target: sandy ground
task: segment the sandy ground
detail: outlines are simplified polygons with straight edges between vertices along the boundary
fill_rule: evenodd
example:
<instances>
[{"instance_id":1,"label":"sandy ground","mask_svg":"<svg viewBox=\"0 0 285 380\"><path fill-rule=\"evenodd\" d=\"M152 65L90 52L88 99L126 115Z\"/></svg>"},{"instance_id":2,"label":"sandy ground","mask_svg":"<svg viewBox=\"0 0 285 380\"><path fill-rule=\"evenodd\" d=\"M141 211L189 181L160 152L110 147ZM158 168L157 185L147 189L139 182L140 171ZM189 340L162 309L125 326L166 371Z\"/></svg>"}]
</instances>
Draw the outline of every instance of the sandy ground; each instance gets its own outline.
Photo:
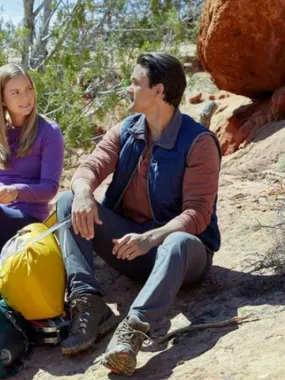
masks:
<instances>
[{"instance_id":1,"label":"sandy ground","mask_svg":"<svg viewBox=\"0 0 285 380\"><path fill-rule=\"evenodd\" d=\"M194 289L182 288L173 307L161 324L153 339L168 332L191 324L223 321L238 315L246 315L253 313L247 323L225 327L204 329L192 332L176 341L171 341L166 345L151 344L138 354L138 368L132 379L151 380L175 379L214 380L285 379L284 368L285 343L284 328L285 308L284 277L269 269L262 272L252 272L255 265L269 249L274 246L278 230L271 227L281 220L277 213L284 201L283 188L284 174L276 171L277 164L284 155L285 147L285 122L265 125L249 146L224 159L221 171L218 214L222 235L222 248L214 257L214 265L210 276L200 288ZM25 371L14 378L24 380L72 380L119 379L125 377L110 374L108 370L100 365L100 357L111 336L108 336L88 351L73 358L63 357L58 347L40 347L35 350L30 361L25 361ZM141 285L129 280L106 266L96 272L107 294L106 300L117 313L124 316L131 302L139 290ZM187 112L196 112L190 107Z\"/></svg>"}]
</instances>

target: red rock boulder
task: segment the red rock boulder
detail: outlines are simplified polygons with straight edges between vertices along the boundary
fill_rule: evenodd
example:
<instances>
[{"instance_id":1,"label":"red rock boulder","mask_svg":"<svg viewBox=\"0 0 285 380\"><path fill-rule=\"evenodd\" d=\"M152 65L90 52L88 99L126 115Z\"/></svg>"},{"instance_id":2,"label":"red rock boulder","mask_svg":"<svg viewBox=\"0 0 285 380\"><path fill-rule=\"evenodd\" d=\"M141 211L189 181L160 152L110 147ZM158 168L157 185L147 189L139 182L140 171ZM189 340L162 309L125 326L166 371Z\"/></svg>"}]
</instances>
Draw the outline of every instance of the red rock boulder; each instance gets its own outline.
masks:
<instances>
[{"instance_id":1,"label":"red rock boulder","mask_svg":"<svg viewBox=\"0 0 285 380\"><path fill-rule=\"evenodd\" d=\"M206 0L201 18L197 50L202 64L205 70L209 71L218 88L237 94L254 97L273 92L280 87L285 85L285 5L284 0Z\"/></svg>"},{"instance_id":2,"label":"red rock boulder","mask_svg":"<svg viewBox=\"0 0 285 380\"><path fill-rule=\"evenodd\" d=\"M271 109L272 119L276 121L285 119L285 87L281 87L274 93L271 99Z\"/></svg>"}]
</instances>

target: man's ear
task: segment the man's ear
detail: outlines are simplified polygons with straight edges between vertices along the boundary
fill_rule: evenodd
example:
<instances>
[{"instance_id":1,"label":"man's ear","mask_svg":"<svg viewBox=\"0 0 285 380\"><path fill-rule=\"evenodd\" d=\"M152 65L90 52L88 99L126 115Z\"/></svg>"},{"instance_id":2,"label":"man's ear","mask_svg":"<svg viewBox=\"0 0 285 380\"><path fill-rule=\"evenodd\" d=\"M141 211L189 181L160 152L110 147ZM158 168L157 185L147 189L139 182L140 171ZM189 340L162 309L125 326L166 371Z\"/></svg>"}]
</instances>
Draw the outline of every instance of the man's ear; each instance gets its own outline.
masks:
<instances>
[{"instance_id":1,"label":"man's ear","mask_svg":"<svg viewBox=\"0 0 285 380\"><path fill-rule=\"evenodd\" d=\"M156 95L159 96L163 95L164 91L164 85L161 83L160 83L156 85Z\"/></svg>"}]
</instances>

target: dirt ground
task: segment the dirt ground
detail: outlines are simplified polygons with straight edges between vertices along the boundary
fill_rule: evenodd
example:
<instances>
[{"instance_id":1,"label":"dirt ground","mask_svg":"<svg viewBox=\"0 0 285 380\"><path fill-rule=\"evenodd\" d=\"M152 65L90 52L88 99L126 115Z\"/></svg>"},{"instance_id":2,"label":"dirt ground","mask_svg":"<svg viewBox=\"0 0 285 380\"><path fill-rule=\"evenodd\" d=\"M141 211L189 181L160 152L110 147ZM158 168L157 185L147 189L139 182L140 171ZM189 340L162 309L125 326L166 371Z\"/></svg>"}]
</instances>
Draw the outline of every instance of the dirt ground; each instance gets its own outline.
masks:
<instances>
[{"instance_id":1,"label":"dirt ground","mask_svg":"<svg viewBox=\"0 0 285 380\"><path fill-rule=\"evenodd\" d=\"M193 331L177 340L171 341L166 345L152 344L144 348L138 357L138 367L132 379L143 380L185 379L200 380L230 380L285 379L284 368L285 344L284 323L285 313L284 276L276 274L270 268L261 272L254 272L253 268L266 252L274 246L277 236L283 231L271 227L278 222L282 227L282 218L277 211L282 207L284 200L283 184L285 173L275 171L285 151L285 121L265 125L250 145L223 160L220 183L218 214L222 237L222 247L214 257L214 265L210 276L200 288L192 289L182 288L174 305L155 333L154 340L167 332L192 324L224 321L236 316L252 315L246 323L227 327L211 328ZM40 347L35 350L30 360L25 362L25 370L14 378L24 380L71 380L120 379L125 377L110 374L108 370L100 365L100 357L110 337L110 335L87 352L73 358L63 357L58 347ZM96 272L107 294L106 300L117 313L123 316L142 285L133 282L105 266ZM190 107L187 111L191 114L196 111Z\"/></svg>"}]
</instances>

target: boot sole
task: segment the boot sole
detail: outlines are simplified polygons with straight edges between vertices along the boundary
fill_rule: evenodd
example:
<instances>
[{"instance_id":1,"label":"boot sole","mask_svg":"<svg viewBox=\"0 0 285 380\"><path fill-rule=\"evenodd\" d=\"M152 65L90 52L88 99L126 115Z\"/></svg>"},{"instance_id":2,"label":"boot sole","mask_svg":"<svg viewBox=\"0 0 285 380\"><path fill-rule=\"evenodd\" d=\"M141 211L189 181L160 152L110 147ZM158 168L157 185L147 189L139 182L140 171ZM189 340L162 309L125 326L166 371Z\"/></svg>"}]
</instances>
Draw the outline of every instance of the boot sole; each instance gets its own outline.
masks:
<instances>
[{"instance_id":1,"label":"boot sole","mask_svg":"<svg viewBox=\"0 0 285 380\"><path fill-rule=\"evenodd\" d=\"M129 351L111 351L113 352L105 353L101 361L101 364L113 372L119 374L123 374L127 376L131 376L134 374L137 362L135 354Z\"/></svg>"},{"instance_id":2,"label":"boot sole","mask_svg":"<svg viewBox=\"0 0 285 380\"><path fill-rule=\"evenodd\" d=\"M77 345L69 348L61 347L61 352L66 355L71 355L76 354L89 348L97 341L113 330L118 324L119 322L119 318L115 315L113 313L113 315L101 324L98 329L95 336L86 342Z\"/></svg>"}]
</instances>

